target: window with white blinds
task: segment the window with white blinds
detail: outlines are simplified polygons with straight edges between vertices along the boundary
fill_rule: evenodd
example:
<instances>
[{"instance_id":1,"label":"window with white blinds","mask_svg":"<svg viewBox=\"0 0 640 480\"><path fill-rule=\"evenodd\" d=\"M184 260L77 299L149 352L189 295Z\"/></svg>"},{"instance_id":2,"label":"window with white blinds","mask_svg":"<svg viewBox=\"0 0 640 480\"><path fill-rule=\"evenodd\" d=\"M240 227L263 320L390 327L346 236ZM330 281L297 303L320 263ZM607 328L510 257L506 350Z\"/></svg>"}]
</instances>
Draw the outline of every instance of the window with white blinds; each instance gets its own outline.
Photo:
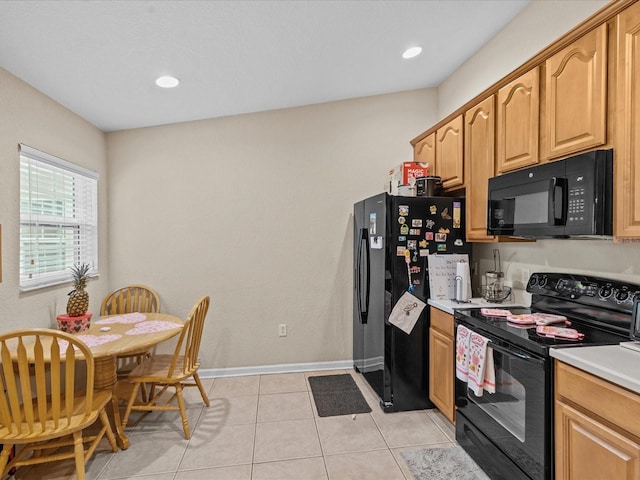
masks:
<instances>
[{"instance_id":1,"label":"window with white blinds","mask_svg":"<svg viewBox=\"0 0 640 480\"><path fill-rule=\"evenodd\" d=\"M87 263L91 265L91 274L98 274L97 182L100 176L96 173L25 145L20 145L20 290L24 291L66 282L71 279L70 268L75 264Z\"/></svg>"}]
</instances>

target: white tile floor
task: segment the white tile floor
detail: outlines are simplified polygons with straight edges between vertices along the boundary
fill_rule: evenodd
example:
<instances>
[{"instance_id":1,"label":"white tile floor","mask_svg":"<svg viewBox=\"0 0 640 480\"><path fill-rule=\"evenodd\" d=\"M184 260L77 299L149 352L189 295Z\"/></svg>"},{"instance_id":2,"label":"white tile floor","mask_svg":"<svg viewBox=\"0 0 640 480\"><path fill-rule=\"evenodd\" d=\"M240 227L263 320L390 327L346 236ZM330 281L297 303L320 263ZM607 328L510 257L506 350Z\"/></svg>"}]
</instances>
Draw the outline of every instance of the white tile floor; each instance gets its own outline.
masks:
<instances>
[{"instance_id":1,"label":"white tile floor","mask_svg":"<svg viewBox=\"0 0 640 480\"><path fill-rule=\"evenodd\" d=\"M133 428L127 429L131 444L129 449L114 454L107 448L97 451L87 465L87 479L100 480L130 479L143 480L243 480L329 479L404 480L413 478L398 452L425 446L455 446L453 426L435 410L383 414L368 385L354 371L335 371L264 375L203 380L211 401L211 408L205 408L196 389L187 389L186 395L192 435L190 441L184 438L179 414L172 412L152 413ZM318 417L306 377L310 376L351 372L372 409L372 413L354 416ZM75 478L72 460L20 470L16 475L17 480L58 480Z\"/></svg>"}]
</instances>

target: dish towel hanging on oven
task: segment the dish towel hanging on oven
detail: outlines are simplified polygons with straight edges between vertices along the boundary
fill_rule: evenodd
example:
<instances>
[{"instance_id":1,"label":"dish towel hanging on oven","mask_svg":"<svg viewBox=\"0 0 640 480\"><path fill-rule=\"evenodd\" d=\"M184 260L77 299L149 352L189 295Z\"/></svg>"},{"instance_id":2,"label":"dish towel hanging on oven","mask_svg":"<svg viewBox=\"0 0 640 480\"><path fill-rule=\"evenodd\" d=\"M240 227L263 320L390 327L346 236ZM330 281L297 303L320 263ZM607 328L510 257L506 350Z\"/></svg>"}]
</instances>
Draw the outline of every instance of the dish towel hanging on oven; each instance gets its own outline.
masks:
<instances>
[{"instance_id":1,"label":"dish towel hanging on oven","mask_svg":"<svg viewBox=\"0 0 640 480\"><path fill-rule=\"evenodd\" d=\"M493 357L493 349L488 346L489 340L476 332L471 331L469 337L468 358L469 356L468 379L468 386L474 393L478 397L483 395L484 389L489 393L495 393L495 369Z\"/></svg>"},{"instance_id":2,"label":"dish towel hanging on oven","mask_svg":"<svg viewBox=\"0 0 640 480\"><path fill-rule=\"evenodd\" d=\"M456 377L462 381L467 382L468 378L469 358L468 354L471 331L463 325L458 325L456 333Z\"/></svg>"}]
</instances>

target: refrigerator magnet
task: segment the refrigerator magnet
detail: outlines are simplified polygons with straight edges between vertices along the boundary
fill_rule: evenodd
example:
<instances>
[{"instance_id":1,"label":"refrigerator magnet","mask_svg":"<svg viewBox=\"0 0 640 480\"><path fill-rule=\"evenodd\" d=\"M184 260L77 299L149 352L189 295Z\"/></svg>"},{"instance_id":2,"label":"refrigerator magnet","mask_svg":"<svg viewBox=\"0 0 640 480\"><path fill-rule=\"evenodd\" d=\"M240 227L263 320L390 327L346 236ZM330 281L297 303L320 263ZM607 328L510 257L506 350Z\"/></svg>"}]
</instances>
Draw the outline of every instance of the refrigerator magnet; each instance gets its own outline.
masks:
<instances>
[{"instance_id":1,"label":"refrigerator magnet","mask_svg":"<svg viewBox=\"0 0 640 480\"><path fill-rule=\"evenodd\" d=\"M436 205L431 205L429 208L430 213L433 215L435 215L437 213L437 209Z\"/></svg>"},{"instance_id":2,"label":"refrigerator magnet","mask_svg":"<svg viewBox=\"0 0 640 480\"><path fill-rule=\"evenodd\" d=\"M430 253L428 249L420 249L419 254L420 257L425 257L429 256Z\"/></svg>"},{"instance_id":3,"label":"refrigerator magnet","mask_svg":"<svg viewBox=\"0 0 640 480\"><path fill-rule=\"evenodd\" d=\"M447 228L440 228L438 231L438 233L442 233L449 234L450 232L451 231Z\"/></svg>"},{"instance_id":4,"label":"refrigerator magnet","mask_svg":"<svg viewBox=\"0 0 640 480\"><path fill-rule=\"evenodd\" d=\"M447 249L446 243L439 243L441 244L437 244L437 251L440 252L445 252Z\"/></svg>"},{"instance_id":5,"label":"refrigerator magnet","mask_svg":"<svg viewBox=\"0 0 640 480\"><path fill-rule=\"evenodd\" d=\"M403 225L407 222L406 221L405 217L400 216L398 219L398 223L402 225Z\"/></svg>"},{"instance_id":6,"label":"refrigerator magnet","mask_svg":"<svg viewBox=\"0 0 640 480\"><path fill-rule=\"evenodd\" d=\"M409 233L409 229L408 225L404 224L400 226L400 232L402 235L406 235Z\"/></svg>"},{"instance_id":7,"label":"refrigerator magnet","mask_svg":"<svg viewBox=\"0 0 640 480\"><path fill-rule=\"evenodd\" d=\"M405 255L406 247L402 246L397 246L396 249L396 255L404 257Z\"/></svg>"},{"instance_id":8,"label":"refrigerator magnet","mask_svg":"<svg viewBox=\"0 0 640 480\"><path fill-rule=\"evenodd\" d=\"M445 233L436 233L435 236L435 241L438 242L446 242L447 238L447 234Z\"/></svg>"},{"instance_id":9,"label":"refrigerator magnet","mask_svg":"<svg viewBox=\"0 0 640 480\"><path fill-rule=\"evenodd\" d=\"M445 207L441 213L441 217L446 220L450 220L452 219L451 215L450 215L447 207Z\"/></svg>"},{"instance_id":10,"label":"refrigerator magnet","mask_svg":"<svg viewBox=\"0 0 640 480\"><path fill-rule=\"evenodd\" d=\"M402 216L408 216L409 214L409 206L405 205L401 205L397 208L399 208L399 215Z\"/></svg>"},{"instance_id":11,"label":"refrigerator magnet","mask_svg":"<svg viewBox=\"0 0 640 480\"><path fill-rule=\"evenodd\" d=\"M383 247L383 237L381 236L372 236L371 238L370 236L371 245L371 249L382 249Z\"/></svg>"},{"instance_id":12,"label":"refrigerator magnet","mask_svg":"<svg viewBox=\"0 0 640 480\"><path fill-rule=\"evenodd\" d=\"M461 239L457 239L454 241L454 245L457 246L463 246L463 241Z\"/></svg>"},{"instance_id":13,"label":"refrigerator magnet","mask_svg":"<svg viewBox=\"0 0 640 480\"><path fill-rule=\"evenodd\" d=\"M398 242L405 242L407 240L406 236L400 235L402 236L398 236Z\"/></svg>"},{"instance_id":14,"label":"refrigerator magnet","mask_svg":"<svg viewBox=\"0 0 640 480\"><path fill-rule=\"evenodd\" d=\"M376 235L377 215L375 212L371 212L373 213L370 213L370 217L369 234L372 235Z\"/></svg>"},{"instance_id":15,"label":"refrigerator magnet","mask_svg":"<svg viewBox=\"0 0 640 480\"><path fill-rule=\"evenodd\" d=\"M419 274L421 271L421 267L417 266L414 266L410 267L410 273L413 274Z\"/></svg>"},{"instance_id":16,"label":"refrigerator magnet","mask_svg":"<svg viewBox=\"0 0 640 480\"><path fill-rule=\"evenodd\" d=\"M426 248L428 244L428 242L424 239L420 241L418 245L419 245L420 248Z\"/></svg>"},{"instance_id":17,"label":"refrigerator magnet","mask_svg":"<svg viewBox=\"0 0 640 480\"><path fill-rule=\"evenodd\" d=\"M427 221L426 219L425 225L427 229L432 229L434 227L435 223L433 220L428 219Z\"/></svg>"},{"instance_id":18,"label":"refrigerator magnet","mask_svg":"<svg viewBox=\"0 0 640 480\"><path fill-rule=\"evenodd\" d=\"M407 249L412 250L416 250L417 248L417 241L415 240L411 240L407 241Z\"/></svg>"},{"instance_id":19,"label":"refrigerator magnet","mask_svg":"<svg viewBox=\"0 0 640 480\"><path fill-rule=\"evenodd\" d=\"M453 202L453 228L460 228L461 226L461 202Z\"/></svg>"},{"instance_id":20,"label":"refrigerator magnet","mask_svg":"<svg viewBox=\"0 0 640 480\"><path fill-rule=\"evenodd\" d=\"M412 235L419 236L421 231L420 229L410 229L409 231L409 235Z\"/></svg>"},{"instance_id":21,"label":"refrigerator magnet","mask_svg":"<svg viewBox=\"0 0 640 480\"><path fill-rule=\"evenodd\" d=\"M412 224L411 226L415 228L416 227L421 227L423 226L423 222L422 219L412 219Z\"/></svg>"},{"instance_id":22,"label":"refrigerator magnet","mask_svg":"<svg viewBox=\"0 0 640 480\"><path fill-rule=\"evenodd\" d=\"M430 241L432 241L434 238L434 233L432 232L426 232L425 235L425 240Z\"/></svg>"}]
</instances>

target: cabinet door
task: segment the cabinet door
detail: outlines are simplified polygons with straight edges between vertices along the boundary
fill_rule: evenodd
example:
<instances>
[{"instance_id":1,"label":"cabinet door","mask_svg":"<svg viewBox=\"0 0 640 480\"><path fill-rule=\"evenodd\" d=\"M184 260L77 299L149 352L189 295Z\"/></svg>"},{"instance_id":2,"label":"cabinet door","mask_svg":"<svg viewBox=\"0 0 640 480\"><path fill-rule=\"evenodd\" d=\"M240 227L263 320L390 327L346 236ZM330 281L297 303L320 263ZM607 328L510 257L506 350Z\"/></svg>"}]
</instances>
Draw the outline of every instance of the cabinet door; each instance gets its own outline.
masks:
<instances>
[{"instance_id":1,"label":"cabinet door","mask_svg":"<svg viewBox=\"0 0 640 480\"><path fill-rule=\"evenodd\" d=\"M431 401L435 404L444 416L452 423L454 422L454 381L453 358L454 352L453 339L446 335L435 329L430 329L429 343L430 377L429 384Z\"/></svg>"},{"instance_id":2,"label":"cabinet door","mask_svg":"<svg viewBox=\"0 0 640 480\"><path fill-rule=\"evenodd\" d=\"M425 163L429 163L429 171L431 175L435 175L436 165L436 147L435 142L436 134L434 132L417 142L414 146L414 162Z\"/></svg>"},{"instance_id":3,"label":"cabinet door","mask_svg":"<svg viewBox=\"0 0 640 480\"><path fill-rule=\"evenodd\" d=\"M494 176L495 166L495 123L494 96L491 96L466 112L465 117L464 143L465 145L464 154L466 181L466 235L468 241L494 241L496 237L487 235L488 179Z\"/></svg>"},{"instance_id":4,"label":"cabinet door","mask_svg":"<svg viewBox=\"0 0 640 480\"><path fill-rule=\"evenodd\" d=\"M460 187L464 186L463 163L463 123L462 114L443 126L436 131L436 175L441 177L444 190L450 190L456 187Z\"/></svg>"},{"instance_id":5,"label":"cabinet door","mask_svg":"<svg viewBox=\"0 0 640 480\"><path fill-rule=\"evenodd\" d=\"M607 25L604 24L556 54L546 61L545 77L546 119L547 158L559 157L582 150L602 145L606 142L607 50Z\"/></svg>"},{"instance_id":6,"label":"cabinet door","mask_svg":"<svg viewBox=\"0 0 640 480\"><path fill-rule=\"evenodd\" d=\"M556 480L597 479L637 480L640 476L640 445L631 439L609 428L603 424L558 400L555 404L555 422Z\"/></svg>"},{"instance_id":7,"label":"cabinet door","mask_svg":"<svg viewBox=\"0 0 640 480\"><path fill-rule=\"evenodd\" d=\"M429 332L429 385L430 399L450 422L454 423L455 414L454 395L454 339L453 335L454 327L454 316L431 306L431 326Z\"/></svg>"},{"instance_id":8,"label":"cabinet door","mask_svg":"<svg viewBox=\"0 0 640 480\"><path fill-rule=\"evenodd\" d=\"M501 173L537 164L539 163L539 67L536 67L500 89L498 93L497 130L497 172Z\"/></svg>"},{"instance_id":9,"label":"cabinet door","mask_svg":"<svg viewBox=\"0 0 640 480\"><path fill-rule=\"evenodd\" d=\"M617 81L616 96L617 100L616 117L616 148L614 152L614 196L614 236L618 238L640 237L640 124L638 120L640 116L640 3L635 3L618 16L618 38Z\"/></svg>"}]
</instances>

